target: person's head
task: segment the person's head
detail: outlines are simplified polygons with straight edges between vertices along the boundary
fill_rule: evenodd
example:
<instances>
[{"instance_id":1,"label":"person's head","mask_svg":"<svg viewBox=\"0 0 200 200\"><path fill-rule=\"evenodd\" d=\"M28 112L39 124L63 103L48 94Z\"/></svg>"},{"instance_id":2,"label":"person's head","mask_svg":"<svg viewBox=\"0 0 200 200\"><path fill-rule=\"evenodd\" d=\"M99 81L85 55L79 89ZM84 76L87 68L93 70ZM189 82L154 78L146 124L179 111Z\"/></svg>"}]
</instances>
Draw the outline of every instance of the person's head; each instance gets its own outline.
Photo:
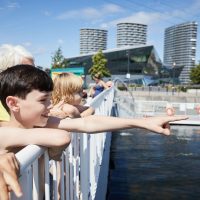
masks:
<instances>
[{"instance_id":1,"label":"person's head","mask_svg":"<svg viewBox=\"0 0 200 200\"><path fill-rule=\"evenodd\" d=\"M54 80L54 88L52 94L52 101L53 105L54 105L58 103L63 100L64 100L65 103L68 103L74 105L80 104L82 97L83 86L83 82L82 78L74 74L70 73L61 73L56 76Z\"/></svg>"},{"instance_id":2,"label":"person's head","mask_svg":"<svg viewBox=\"0 0 200 200\"><path fill-rule=\"evenodd\" d=\"M92 79L96 82L100 81L102 77L98 72L96 75L95 73L92 77Z\"/></svg>"},{"instance_id":3,"label":"person's head","mask_svg":"<svg viewBox=\"0 0 200 200\"><path fill-rule=\"evenodd\" d=\"M112 81L107 81L106 84L109 88L112 87L113 83Z\"/></svg>"},{"instance_id":4,"label":"person's head","mask_svg":"<svg viewBox=\"0 0 200 200\"><path fill-rule=\"evenodd\" d=\"M35 126L45 126L48 118L47 115L49 111L50 99L51 93L53 89L53 83L51 78L43 71L31 65L17 65L7 69L0 73L0 99L3 105L11 116L11 118L13 117L22 125L27 128Z\"/></svg>"},{"instance_id":5,"label":"person's head","mask_svg":"<svg viewBox=\"0 0 200 200\"><path fill-rule=\"evenodd\" d=\"M0 71L2 71L12 66L23 64L34 65L34 59L31 53L26 50L23 46L17 45L15 46L7 44L3 44L5 45L0 46Z\"/></svg>"}]
</instances>

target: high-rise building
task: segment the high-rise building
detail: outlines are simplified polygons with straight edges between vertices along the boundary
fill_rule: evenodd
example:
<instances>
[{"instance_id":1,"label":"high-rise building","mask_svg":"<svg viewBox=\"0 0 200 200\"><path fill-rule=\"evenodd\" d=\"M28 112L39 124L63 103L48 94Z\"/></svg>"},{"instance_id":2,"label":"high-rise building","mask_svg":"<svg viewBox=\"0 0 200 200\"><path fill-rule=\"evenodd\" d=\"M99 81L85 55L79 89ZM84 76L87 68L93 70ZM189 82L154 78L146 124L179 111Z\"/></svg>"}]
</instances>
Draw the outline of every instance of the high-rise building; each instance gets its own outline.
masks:
<instances>
[{"instance_id":1,"label":"high-rise building","mask_svg":"<svg viewBox=\"0 0 200 200\"><path fill-rule=\"evenodd\" d=\"M138 45L146 45L147 35L147 25L135 23L120 23L118 24L117 25L117 47L129 46Z\"/></svg>"},{"instance_id":2,"label":"high-rise building","mask_svg":"<svg viewBox=\"0 0 200 200\"><path fill-rule=\"evenodd\" d=\"M195 66L196 47L197 37L197 23L195 22L186 22L188 23L184 23L176 25L175 25L166 29L165 28L164 45L164 64L167 65L175 67L178 66L184 66L182 72L179 77L182 83L186 83L190 82L190 78L189 77L191 68Z\"/></svg>"},{"instance_id":3,"label":"high-rise building","mask_svg":"<svg viewBox=\"0 0 200 200\"><path fill-rule=\"evenodd\" d=\"M89 53L96 52L100 49L102 50L106 50L107 46L107 30L95 29L83 28L85 29L80 29L80 54L85 54Z\"/></svg>"}]
</instances>

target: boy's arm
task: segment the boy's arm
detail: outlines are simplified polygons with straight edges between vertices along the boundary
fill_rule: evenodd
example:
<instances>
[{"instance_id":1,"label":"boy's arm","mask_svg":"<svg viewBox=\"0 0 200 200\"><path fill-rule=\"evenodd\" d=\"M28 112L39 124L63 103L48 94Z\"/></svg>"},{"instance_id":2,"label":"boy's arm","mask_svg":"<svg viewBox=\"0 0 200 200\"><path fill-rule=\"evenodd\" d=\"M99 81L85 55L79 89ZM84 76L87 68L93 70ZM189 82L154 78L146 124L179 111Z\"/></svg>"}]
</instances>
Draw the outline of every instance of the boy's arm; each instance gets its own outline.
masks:
<instances>
[{"instance_id":1,"label":"boy's arm","mask_svg":"<svg viewBox=\"0 0 200 200\"><path fill-rule=\"evenodd\" d=\"M44 128L39 128L27 129L8 127L0 127L0 148L3 149L7 149L15 147L20 147L32 144L40 145L46 147L64 147L69 145L70 141L70 133L67 132L63 130L50 129Z\"/></svg>"},{"instance_id":2,"label":"boy's arm","mask_svg":"<svg viewBox=\"0 0 200 200\"><path fill-rule=\"evenodd\" d=\"M125 129L129 129L137 127L138 128L142 128L150 130L150 131L166 135L170 134L169 122L180 120L183 120L189 118L186 116L171 116L157 117L153 117L137 119L128 119L124 118L112 117L100 116L92 115L87 117L74 119L62 119L54 118L50 117L47 125L49 127L57 128L74 132L99 133L97 132L112 131Z\"/></svg>"},{"instance_id":3,"label":"boy's arm","mask_svg":"<svg viewBox=\"0 0 200 200\"><path fill-rule=\"evenodd\" d=\"M109 88L107 84L103 81L101 81L102 86L103 84L104 89L108 89Z\"/></svg>"}]
</instances>

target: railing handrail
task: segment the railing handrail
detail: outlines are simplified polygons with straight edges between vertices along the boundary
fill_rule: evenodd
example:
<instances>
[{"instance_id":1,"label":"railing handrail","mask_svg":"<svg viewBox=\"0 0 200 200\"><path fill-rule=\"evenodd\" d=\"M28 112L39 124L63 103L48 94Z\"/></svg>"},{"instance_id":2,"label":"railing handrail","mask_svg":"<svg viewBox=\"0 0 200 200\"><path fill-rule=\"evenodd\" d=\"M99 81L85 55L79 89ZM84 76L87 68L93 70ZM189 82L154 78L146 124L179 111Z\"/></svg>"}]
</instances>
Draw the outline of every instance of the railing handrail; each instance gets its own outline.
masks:
<instances>
[{"instance_id":1,"label":"railing handrail","mask_svg":"<svg viewBox=\"0 0 200 200\"><path fill-rule=\"evenodd\" d=\"M45 152L46 148L38 146L39 145L29 145L27 146L17 153L16 152L16 157L20 164L20 174L22 174L26 168ZM31 155L33 156L30 156Z\"/></svg>"}]
</instances>

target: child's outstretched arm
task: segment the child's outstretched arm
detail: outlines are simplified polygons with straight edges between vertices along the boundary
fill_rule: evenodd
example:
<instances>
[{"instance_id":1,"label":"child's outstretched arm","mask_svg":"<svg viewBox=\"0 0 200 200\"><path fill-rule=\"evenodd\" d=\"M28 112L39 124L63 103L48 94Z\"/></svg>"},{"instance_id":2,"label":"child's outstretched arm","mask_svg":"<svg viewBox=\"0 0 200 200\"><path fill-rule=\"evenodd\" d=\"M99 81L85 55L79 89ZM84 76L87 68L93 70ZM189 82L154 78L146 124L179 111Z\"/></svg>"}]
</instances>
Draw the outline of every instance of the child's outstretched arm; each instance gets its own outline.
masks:
<instances>
[{"instance_id":1,"label":"child's outstretched arm","mask_svg":"<svg viewBox=\"0 0 200 200\"><path fill-rule=\"evenodd\" d=\"M70 119L62 119L54 118L50 117L47 125L48 127L57 128L74 132L99 133L97 132L112 131L125 129L138 128L143 128L160 134L169 135L170 131L169 122L177 121L180 120L184 120L188 118L187 116L170 116L158 117L154 117L135 119L130 119L114 117L98 116L93 115L84 118Z\"/></svg>"},{"instance_id":2,"label":"child's outstretched arm","mask_svg":"<svg viewBox=\"0 0 200 200\"><path fill-rule=\"evenodd\" d=\"M17 197L21 197L22 195L22 191L19 183L18 180L17 174L19 173L19 165L15 156L13 153L6 153L2 155L0 155L0 199L3 200L8 200L9 198L9 186L11 190L13 190Z\"/></svg>"}]
</instances>

